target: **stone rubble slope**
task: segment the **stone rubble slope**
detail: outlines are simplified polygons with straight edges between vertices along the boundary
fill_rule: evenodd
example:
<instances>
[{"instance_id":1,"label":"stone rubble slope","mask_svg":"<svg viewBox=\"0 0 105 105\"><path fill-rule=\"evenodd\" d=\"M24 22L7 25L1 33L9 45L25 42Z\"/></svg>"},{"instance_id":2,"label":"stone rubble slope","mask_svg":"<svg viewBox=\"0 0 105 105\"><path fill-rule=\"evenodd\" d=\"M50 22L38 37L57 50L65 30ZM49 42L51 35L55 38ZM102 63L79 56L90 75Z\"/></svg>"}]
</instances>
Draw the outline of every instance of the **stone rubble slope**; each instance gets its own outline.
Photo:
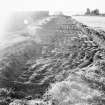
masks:
<instances>
[{"instance_id":1,"label":"stone rubble slope","mask_svg":"<svg viewBox=\"0 0 105 105\"><path fill-rule=\"evenodd\" d=\"M43 49L43 56L38 59L39 60L34 60L28 61L26 66L28 67L27 71L20 75L18 79L19 82L23 82L27 84L32 84L31 89L27 89L27 92L31 94L35 93L42 96L47 94L50 98L46 101L50 101L56 105L104 105L105 99L104 100L105 94L104 90L105 86L104 83L105 77L104 73L105 55L104 42L105 34L103 31L102 33L96 30L90 28L74 20L70 17L66 16L56 16L46 24L42 25L42 30L38 30L37 34L41 35L42 41L45 45ZM43 35L45 39L49 35L50 40L48 39L47 43L43 38Z\"/></svg>"},{"instance_id":2,"label":"stone rubble slope","mask_svg":"<svg viewBox=\"0 0 105 105\"><path fill-rule=\"evenodd\" d=\"M40 38L41 42L39 43L43 45L42 52L42 56L40 57L41 58L28 60L24 68L24 71L17 77L15 81L11 81L10 86L14 88L14 90L19 92L21 91L27 94L25 95L31 95L35 98L39 96L39 97L45 101L46 102L40 105L104 105L105 103L105 82L104 84L105 78L105 47L104 49L105 43L105 32L103 31L98 31L80 23L70 17L70 16L59 15L57 16L51 16L49 20L43 24L40 25L41 28L36 31L36 36L37 34ZM26 100L27 104L28 105L28 103Z\"/></svg>"}]
</instances>

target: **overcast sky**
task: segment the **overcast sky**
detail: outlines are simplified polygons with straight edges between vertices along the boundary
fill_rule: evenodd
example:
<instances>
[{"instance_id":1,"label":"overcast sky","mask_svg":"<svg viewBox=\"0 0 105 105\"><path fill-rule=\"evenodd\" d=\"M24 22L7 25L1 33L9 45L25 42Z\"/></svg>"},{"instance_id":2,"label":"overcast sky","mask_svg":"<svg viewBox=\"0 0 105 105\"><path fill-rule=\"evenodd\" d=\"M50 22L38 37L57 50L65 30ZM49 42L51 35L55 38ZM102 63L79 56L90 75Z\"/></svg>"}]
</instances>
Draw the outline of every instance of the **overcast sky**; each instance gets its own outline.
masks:
<instances>
[{"instance_id":1,"label":"overcast sky","mask_svg":"<svg viewBox=\"0 0 105 105\"><path fill-rule=\"evenodd\" d=\"M11 11L25 11L30 10L28 11L33 10L48 10L52 12L57 11L62 11L66 14L71 15L71 14L84 13L86 10L86 8L94 9L98 8L100 11L101 12L105 12L105 0L0 0L0 28L2 28L5 21L5 24L7 20Z\"/></svg>"},{"instance_id":2,"label":"overcast sky","mask_svg":"<svg viewBox=\"0 0 105 105\"><path fill-rule=\"evenodd\" d=\"M60 11L58 10L63 11L70 11L77 12L81 12L85 10L87 8L93 9L97 8L101 9L99 10L103 12L105 11L105 0L0 0L0 8L4 9L8 11L11 10L41 10L39 9L43 10Z\"/></svg>"}]
</instances>

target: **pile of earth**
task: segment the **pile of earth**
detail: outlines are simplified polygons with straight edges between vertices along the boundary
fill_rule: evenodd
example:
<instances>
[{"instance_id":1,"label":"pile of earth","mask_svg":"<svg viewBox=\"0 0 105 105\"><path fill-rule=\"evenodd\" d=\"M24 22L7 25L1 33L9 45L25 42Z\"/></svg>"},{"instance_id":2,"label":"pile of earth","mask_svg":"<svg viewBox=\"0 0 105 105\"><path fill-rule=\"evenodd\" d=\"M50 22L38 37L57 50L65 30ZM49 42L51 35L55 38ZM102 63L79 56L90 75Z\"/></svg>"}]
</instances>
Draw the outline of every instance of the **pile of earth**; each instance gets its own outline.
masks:
<instances>
[{"instance_id":1,"label":"pile of earth","mask_svg":"<svg viewBox=\"0 0 105 105\"><path fill-rule=\"evenodd\" d=\"M23 69L15 70L16 72L15 77L13 77L13 69L7 66L5 68L1 66L0 77L1 78L0 83L0 87L2 85L0 98L2 102L1 103L5 102L5 105L10 103L10 105L104 105L105 103L105 50L104 45L105 47L105 32L103 31L93 29L83 24L78 22L70 17L70 16L59 15L57 16L50 16L48 21L48 18L45 23L40 25L41 29L40 27L36 32L36 35L38 35L40 39L41 51L40 57L37 58L37 59L31 56L30 59L26 59L24 63L24 67L21 68ZM7 72L12 72L11 76L10 74L9 76ZM16 66L14 66L14 68L19 68ZM21 59L22 55L19 59Z\"/></svg>"}]
</instances>

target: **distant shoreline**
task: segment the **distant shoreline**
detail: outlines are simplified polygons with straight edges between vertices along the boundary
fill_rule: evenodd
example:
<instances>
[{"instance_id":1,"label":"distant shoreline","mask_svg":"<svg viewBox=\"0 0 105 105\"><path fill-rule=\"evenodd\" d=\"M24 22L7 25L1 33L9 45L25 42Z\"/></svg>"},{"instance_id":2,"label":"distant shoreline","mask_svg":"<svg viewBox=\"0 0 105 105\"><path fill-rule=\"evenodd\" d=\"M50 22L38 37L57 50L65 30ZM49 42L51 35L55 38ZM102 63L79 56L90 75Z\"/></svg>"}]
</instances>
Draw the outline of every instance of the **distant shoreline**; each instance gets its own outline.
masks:
<instances>
[{"instance_id":1,"label":"distant shoreline","mask_svg":"<svg viewBox=\"0 0 105 105\"><path fill-rule=\"evenodd\" d=\"M95 17L105 17L105 15L71 15L74 16L84 16Z\"/></svg>"}]
</instances>

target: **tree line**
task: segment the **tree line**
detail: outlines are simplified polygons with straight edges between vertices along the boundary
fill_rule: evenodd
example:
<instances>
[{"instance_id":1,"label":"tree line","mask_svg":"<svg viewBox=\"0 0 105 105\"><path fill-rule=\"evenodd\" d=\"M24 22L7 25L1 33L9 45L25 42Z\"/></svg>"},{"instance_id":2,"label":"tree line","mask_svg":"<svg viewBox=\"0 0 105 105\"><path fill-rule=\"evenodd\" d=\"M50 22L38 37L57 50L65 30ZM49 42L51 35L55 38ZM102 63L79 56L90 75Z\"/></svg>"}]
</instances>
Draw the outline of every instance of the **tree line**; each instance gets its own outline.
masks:
<instances>
[{"instance_id":1,"label":"tree line","mask_svg":"<svg viewBox=\"0 0 105 105\"><path fill-rule=\"evenodd\" d=\"M88 7L85 13L85 15L104 15L105 17L105 14L101 14L99 10L99 9L90 10Z\"/></svg>"}]
</instances>

